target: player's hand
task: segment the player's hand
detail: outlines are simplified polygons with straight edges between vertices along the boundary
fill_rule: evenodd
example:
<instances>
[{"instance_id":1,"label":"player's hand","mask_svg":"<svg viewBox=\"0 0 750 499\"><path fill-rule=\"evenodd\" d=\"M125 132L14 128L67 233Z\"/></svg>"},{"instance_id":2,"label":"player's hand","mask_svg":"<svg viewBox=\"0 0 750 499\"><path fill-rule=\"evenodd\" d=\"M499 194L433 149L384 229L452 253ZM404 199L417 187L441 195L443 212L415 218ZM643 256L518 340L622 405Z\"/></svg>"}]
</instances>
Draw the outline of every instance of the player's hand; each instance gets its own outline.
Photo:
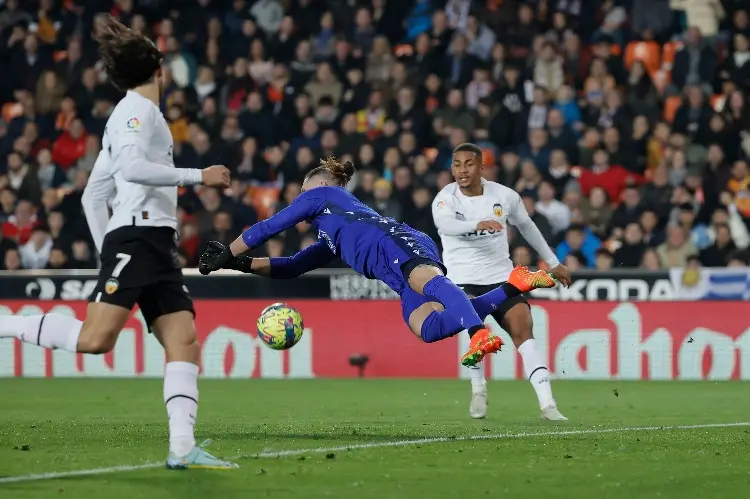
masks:
<instances>
[{"instance_id":1,"label":"player's hand","mask_svg":"<svg viewBox=\"0 0 750 499\"><path fill-rule=\"evenodd\" d=\"M217 187L228 188L231 182L229 169L222 165L214 165L202 170L202 185Z\"/></svg>"},{"instance_id":2,"label":"player's hand","mask_svg":"<svg viewBox=\"0 0 750 499\"><path fill-rule=\"evenodd\" d=\"M486 230L500 231L503 230L503 225L499 222L492 220L483 220L477 224L476 229L477 231Z\"/></svg>"},{"instance_id":3,"label":"player's hand","mask_svg":"<svg viewBox=\"0 0 750 499\"><path fill-rule=\"evenodd\" d=\"M561 264L560 264L551 270L552 275L562 284L567 288L572 283L572 279L569 271L567 267Z\"/></svg>"},{"instance_id":4,"label":"player's hand","mask_svg":"<svg viewBox=\"0 0 750 499\"><path fill-rule=\"evenodd\" d=\"M228 247L217 241L211 241L204 252L200 257L198 266L199 272L203 275L207 275L214 271L221 269L228 263L231 258L231 255Z\"/></svg>"}]
</instances>

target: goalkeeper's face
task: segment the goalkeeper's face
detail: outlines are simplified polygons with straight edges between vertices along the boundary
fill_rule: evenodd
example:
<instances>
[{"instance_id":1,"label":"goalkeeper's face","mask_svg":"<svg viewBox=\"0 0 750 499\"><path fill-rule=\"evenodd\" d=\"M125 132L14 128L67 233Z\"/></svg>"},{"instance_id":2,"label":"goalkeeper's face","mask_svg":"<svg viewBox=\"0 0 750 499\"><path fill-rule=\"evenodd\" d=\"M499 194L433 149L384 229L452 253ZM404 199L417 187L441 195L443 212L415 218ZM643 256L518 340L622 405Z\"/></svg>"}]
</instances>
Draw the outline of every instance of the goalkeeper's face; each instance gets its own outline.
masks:
<instances>
[{"instance_id":1,"label":"goalkeeper's face","mask_svg":"<svg viewBox=\"0 0 750 499\"><path fill-rule=\"evenodd\" d=\"M454 154L451 168L454 179L461 188L470 188L478 186L481 182L481 176L482 166L480 157L470 151L459 151Z\"/></svg>"}]
</instances>

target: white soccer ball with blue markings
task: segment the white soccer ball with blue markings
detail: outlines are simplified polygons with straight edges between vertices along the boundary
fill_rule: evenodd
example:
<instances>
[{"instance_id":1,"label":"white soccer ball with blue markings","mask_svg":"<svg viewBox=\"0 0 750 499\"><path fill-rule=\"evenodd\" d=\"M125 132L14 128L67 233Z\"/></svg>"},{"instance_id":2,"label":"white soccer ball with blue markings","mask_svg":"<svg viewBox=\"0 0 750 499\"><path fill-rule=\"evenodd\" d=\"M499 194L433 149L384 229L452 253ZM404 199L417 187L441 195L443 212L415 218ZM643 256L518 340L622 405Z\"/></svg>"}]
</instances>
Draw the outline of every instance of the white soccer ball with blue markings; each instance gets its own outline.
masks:
<instances>
[{"instance_id":1,"label":"white soccer ball with blue markings","mask_svg":"<svg viewBox=\"0 0 750 499\"><path fill-rule=\"evenodd\" d=\"M304 328L302 317L298 310L284 303L275 303L265 308L261 313L257 322L257 332L258 336L266 345L275 350L284 350L292 347L299 342L303 334Z\"/></svg>"}]
</instances>

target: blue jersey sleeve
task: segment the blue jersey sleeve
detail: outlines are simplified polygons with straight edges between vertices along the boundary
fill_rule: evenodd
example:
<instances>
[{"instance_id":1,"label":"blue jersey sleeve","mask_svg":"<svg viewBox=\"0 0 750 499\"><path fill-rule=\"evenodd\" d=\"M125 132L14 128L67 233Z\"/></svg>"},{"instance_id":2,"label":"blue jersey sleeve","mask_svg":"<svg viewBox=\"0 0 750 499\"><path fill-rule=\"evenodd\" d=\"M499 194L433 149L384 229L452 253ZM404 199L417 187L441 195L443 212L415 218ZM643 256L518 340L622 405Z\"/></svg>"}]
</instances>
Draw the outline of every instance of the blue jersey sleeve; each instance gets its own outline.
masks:
<instances>
[{"instance_id":1,"label":"blue jersey sleeve","mask_svg":"<svg viewBox=\"0 0 750 499\"><path fill-rule=\"evenodd\" d=\"M270 258L271 272L269 277L279 279L289 279L297 277L311 270L325 266L333 259L334 255L329 249L325 242L320 241L315 244L310 246L290 257Z\"/></svg>"},{"instance_id":2,"label":"blue jersey sleeve","mask_svg":"<svg viewBox=\"0 0 750 499\"><path fill-rule=\"evenodd\" d=\"M320 211L324 202L323 197L313 192L318 189L313 189L302 194L286 208L269 218L254 225L242 233L242 238L245 244L251 249L260 246L275 235L284 231L302 221L313 219Z\"/></svg>"}]
</instances>

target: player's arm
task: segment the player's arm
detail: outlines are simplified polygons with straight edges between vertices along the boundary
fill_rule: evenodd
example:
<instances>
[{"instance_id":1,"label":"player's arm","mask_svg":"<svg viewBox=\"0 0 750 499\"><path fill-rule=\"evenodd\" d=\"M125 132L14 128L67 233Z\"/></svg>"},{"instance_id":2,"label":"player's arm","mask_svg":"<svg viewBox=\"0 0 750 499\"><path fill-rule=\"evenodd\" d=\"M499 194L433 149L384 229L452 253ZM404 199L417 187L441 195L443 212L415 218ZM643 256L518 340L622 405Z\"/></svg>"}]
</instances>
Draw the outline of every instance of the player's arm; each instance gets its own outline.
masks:
<instances>
[{"instance_id":1,"label":"player's arm","mask_svg":"<svg viewBox=\"0 0 750 499\"><path fill-rule=\"evenodd\" d=\"M153 187L180 186L201 184L215 186L229 186L229 172L225 167L213 166L203 170L178 168L152 162L147 159L147 153L150 143L150 139L156 132L154 111L148 110L129 117L122 123L111 123L107 126L117 127L116 133L110 134L112 162L116 165L125 181Z\"/></svg>"},{"instance_id":2,"label":"player's arm","mask_svg":"<svg viewBox=\"0 0 750 499\"><path fill-rule=\"evenodd\" d=\"M554 253L547 243L540 231L528 214L524 206L520 196L516 196L511 206L511 209L508 217L508 221L517 228L523 237L550 267L554 268L560 264Z\"/></svg>"},{"instance_id":3,"label":"player's arm","mask_svg":"<svg viewBox=\"0 0 750 499\"><path fill-rule=\"evenodd\" d=\"M109 170L109 160L108 153L102 149L98 156L82 195L82 205L87 223L97 250L101 253L104 238L109 218L107 202L109 198L116 189L114 178Z\"/></svg>"},{"instance_id":4,"label":"player's arm","mask_svg":"<svg viewBox=\"0 0 750 499\"><path fill-rule=\"evenodd\" d=\"M260 246L274 236L286 230L300 222L314 218L320 211L322 204L322 198L313 191L323 188L317 188L303 193L286 208L269 218L253 225L232 242L229 248L231 256L238 256L253 248Z\"/></svg>"},{"instance_id":5,"label":"player's arm","mask_svg":"<svg viewBox=\"0 0 750 499\"><path fill-rule=\"evenodd\" d=\"M236 264L229 268L246 273L250 273L275 279L288 279L295 278L310 271L327 265L335 256L324 242L320 241L289 257L263 258L253 258L246 256L235 257Z\"/></svg>"},{"instance_id":6,"label":"player's arm","mask_svg":"<svg viewBox=\"0 0 750 499\"><path fill-rule=\"evenodd\" d=\"M451 201L447 196L443 196L439 193L433 201L432 206L433 219L436 227L441 234L447 236L457 236L477 230L477 223L469 221L457 219L455 209Z\"/></svg>"},{"instance_id":7,"label":"player's arm","mask_svg":"<svg viewBox=\"0 0 750 499\"><path fill-rule=\"evenodd\" d=\"M524 238L540 256L551 269L558 269L560 273L556 273L557 278L566 285L570 285L570 278L567 270L561 265L559 260L547 243L540 231L528 214L525 208L520 196L516 196L511 206L510 213L508 217L508 221L517 228Z\"/></svg>"}]
</instances>

